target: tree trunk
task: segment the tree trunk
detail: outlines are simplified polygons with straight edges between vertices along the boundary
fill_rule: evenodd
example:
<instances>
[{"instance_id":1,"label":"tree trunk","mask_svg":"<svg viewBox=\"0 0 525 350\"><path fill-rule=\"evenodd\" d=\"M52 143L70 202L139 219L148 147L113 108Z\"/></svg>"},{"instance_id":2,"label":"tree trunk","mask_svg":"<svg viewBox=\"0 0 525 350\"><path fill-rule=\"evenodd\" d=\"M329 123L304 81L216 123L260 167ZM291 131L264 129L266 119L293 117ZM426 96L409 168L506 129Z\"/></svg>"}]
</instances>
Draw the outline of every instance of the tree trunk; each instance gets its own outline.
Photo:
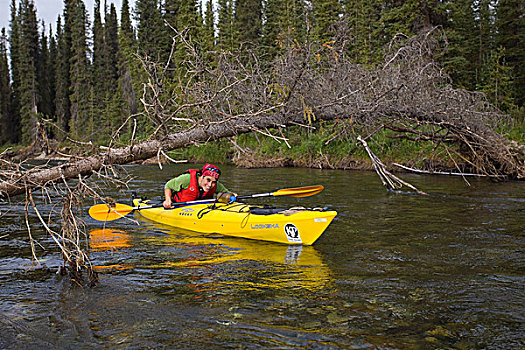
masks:
<instances>
[{"instance_id":1,"label":"tree trunk","mask_svg":"<svg viewBox=\"0 0 525 350\"><path fill-rule=\"evenodd\" d=\"M160 150L167 151L187 146L195 143L211 141L244 133L250 132L255 129L270 127L284 124L284 120L275 116L260 116L241 119L234 119L224 122L209 125L173 134L158 140L152 140L121 148L113 149L72 162L70 162L46 169L26 172L19 176L8 181L2 180L0 184L0 197L8 197L25 193L27 187L32 188L42 186L50 182L73 178L89 175L107 165L120 165L150 158L156 156ZM288 120L289 124L293 120Z\"/></svg>"}]
</instances>

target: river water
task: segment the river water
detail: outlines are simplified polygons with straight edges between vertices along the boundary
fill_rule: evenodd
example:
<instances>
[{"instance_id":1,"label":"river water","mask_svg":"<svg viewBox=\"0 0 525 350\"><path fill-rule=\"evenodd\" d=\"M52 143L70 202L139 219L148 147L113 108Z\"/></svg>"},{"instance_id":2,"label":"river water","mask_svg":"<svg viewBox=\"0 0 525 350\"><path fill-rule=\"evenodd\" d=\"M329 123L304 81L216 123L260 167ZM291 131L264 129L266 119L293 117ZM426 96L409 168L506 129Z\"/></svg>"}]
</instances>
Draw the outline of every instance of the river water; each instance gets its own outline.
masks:
<instances>
[{"instance_id":1,"label":"river water","mask_svg":"<svg viewBox=\"0 0 525 350\"><path fill-rule=\"evenodd\" d=\"M222 179L227 187L241 194L267 192L277 188L323 184L326 190L315 196L306 198L276 197L249 201L280 206L330 207L340 213L314 246L293 246L212 235L202 235L148 222L137 213L131 215L140 225L128 220L118 220L105 225L86 217L92 263L100 273L100 282L95 288L72 286L69 279L55 274L62 261L53 242L31 216L32 234L42 246L36 246L39 264L32 260L22 207L2 206L0 231L0 348L12 349L91 348L124 349L162 348L199 349L300 349L523 349L525 345L525 186L523 182L494 183L485 179L469 179L470 187L460 178L403 174L402 178L430 194L426 196L387 193L375 173L302 169L241 169L224 166ZM124 169L135 178L128 185L141 196L158 197L166 180L186 169L189 165L170 165L161 170L156 166L129 166ZM129 202L131 192L106 188L105 194L125 203Z\"/></svg>"}]
</instances>

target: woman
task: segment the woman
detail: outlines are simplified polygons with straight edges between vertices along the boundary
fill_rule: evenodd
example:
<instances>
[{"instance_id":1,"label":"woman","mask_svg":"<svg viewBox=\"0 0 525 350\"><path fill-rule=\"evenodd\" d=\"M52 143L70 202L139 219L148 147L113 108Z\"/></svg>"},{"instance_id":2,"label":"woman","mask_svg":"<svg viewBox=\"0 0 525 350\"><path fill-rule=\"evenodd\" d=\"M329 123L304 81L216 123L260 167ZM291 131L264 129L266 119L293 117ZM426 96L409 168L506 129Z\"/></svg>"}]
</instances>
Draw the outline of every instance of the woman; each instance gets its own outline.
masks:
<instances>
[{"instance_id":1,"label":"woman","mask_svg":"<svg viewBox=\"0 0 525 350\"><path fill-rule=\"evenodd\" d=\"M236 197L238 194L232 193L222 184L218 180L221 173L220 169L216 166L206 163L202 169L190 169L178 176L170 180L166 183L164 188L165 200L163 204L165 208L171 207L172 203L192 201L196 200L213 198L215 193L217 193L217 198L221 201L229 201L232 196Z\"/></svg>"}]
</instances>

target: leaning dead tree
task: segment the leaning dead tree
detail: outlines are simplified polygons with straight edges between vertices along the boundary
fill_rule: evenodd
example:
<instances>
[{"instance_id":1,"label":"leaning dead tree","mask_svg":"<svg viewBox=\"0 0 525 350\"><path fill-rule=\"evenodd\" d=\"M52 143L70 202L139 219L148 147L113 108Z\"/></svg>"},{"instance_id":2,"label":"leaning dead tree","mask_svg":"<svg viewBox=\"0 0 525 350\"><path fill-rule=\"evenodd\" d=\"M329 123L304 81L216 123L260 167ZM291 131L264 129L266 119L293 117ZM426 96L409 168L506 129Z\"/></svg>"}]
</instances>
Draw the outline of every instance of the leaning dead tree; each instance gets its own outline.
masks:
<instances>
[{"instance_id":1,"label":"leaning dead tree","mask_svg":"<svg viewBox=\"0 0 525 350\"><path fill-rule=\"evenodd\" d=\"M300 81L291 81L289 77L294 76L285 73L281 74L285 86L294 86L295 100L295 110L300 110L302 104L321 119L351 118L358 124L367 126L371 133L367 138L380 129L387 129L393 132L391 137L420 142L431 142L434 146L434 152L444 152L452 161L468 166L469 171L482 174L520 179L525 177L524 149L495 132L495 126L505 120L506 116L489 103L483 94L452 88L450 79L432 58L445 40L437 28L420 36L409 38L398 36L393 40L383 66L370 70L345 60L342 53L344 48L329 48L335 59L318 62L319 69L304 69ZM289 70L289 65L282 65L283 72ZM295 60L295 56L288 59Z\"/></svg>"},{"instance_id":2,"label":"leaning dead tree","mask_svg":"<svg viewBox=\"0 0 525 350\"><path fill-rule=\"evenodd\" d=\"M94 176L116 182L116 166L163 155L170 150L251 132L278 139L285 139L271 128L312 123L320 120L349 119L371 131L364 139L372 137L377 130L388 129L393 137L434 144L434 152L445 152L460 168L466 164L471 172L517 179L525 177L524 150L495 132L493 125L506 116L489 104L482 94L452 88L448 77L433 60L434 53L444 41L438 29L413 38L395 37L383 65L372 69L352 62L344 56L346 39L343 35L332 44L291 42L287 52L271 63L260 62L257 56L245 52L242 56L221 52L214 53L216 60L209 65L179 32L175 37L174 45L186 45L188 54L184 66L186 74L170 84L175 87L167 91L165 81L173 77L171 61L162 65L143 59L145 78L142 94L143 113L128 118L123 125L148 125L151 132L147 139L137 140L133 135L127 145L120 144L121 128L115 130L111 143L103 147L88 146L91 154L83 156L71 155L68 161L55 166L26 168L3 157L0 169L0 197L11 198L25 193L27 198L38 189L42 198L50 199L58 193L59 200L72 202L70 192L104 200L89 177ZM61 239L70 243L70 248L62 246L68 263L75 262L76 269L87 261L80 248L76 246L79 225L72 218L72 211L62 218L62 232L69 233ZM38 207L30 201L35 211Z\"/></svg>"}]
</instances>

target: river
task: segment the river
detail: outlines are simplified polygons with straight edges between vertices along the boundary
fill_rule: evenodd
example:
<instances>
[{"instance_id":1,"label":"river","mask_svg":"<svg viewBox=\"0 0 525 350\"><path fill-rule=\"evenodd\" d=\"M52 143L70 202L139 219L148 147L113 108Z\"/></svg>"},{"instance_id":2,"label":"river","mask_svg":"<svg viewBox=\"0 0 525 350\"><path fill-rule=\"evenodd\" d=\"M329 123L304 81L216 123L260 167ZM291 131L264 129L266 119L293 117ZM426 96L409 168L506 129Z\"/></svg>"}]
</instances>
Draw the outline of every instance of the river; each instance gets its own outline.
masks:
<instances>
[{"instance_id":1,"label":"river","mask_svg":"<svg viewBox=\"0 0 525 350\"><path fill-rule=\"evenodd\" d=\"M283 206L329 207L339 214L314 246L293 246L212 235L202 235L148 222L137 213L131 215L140 225L128 220L118 220L104 225L85 216L92 262L100 273L100 283L93 288L73 286L68 278L55 274L62 262L54 243L31 216L32 234L42 246L36 246L39 264L32 259L22 207L3 205L0 229L0 348L11 349L133 349L156 348L198 349L521 349L525 348L525 186L523 182L494 183L486 179L469 179L470 187L461 178L404 174L400 176L430 195L426 196L387 193L376 174L369 172L303 169L242 169L224 166L222 179L227 187L241 194L266 192L278 188L323 184L326 190L308 198L274 197L249 201ZM159 197L165 181L186 169L189 165L145 166L125 166L132 179L128 186L140 196ZM125 203L130 201L130 191L106 189L105 194Z\"/></svg>"}]
</instances>

